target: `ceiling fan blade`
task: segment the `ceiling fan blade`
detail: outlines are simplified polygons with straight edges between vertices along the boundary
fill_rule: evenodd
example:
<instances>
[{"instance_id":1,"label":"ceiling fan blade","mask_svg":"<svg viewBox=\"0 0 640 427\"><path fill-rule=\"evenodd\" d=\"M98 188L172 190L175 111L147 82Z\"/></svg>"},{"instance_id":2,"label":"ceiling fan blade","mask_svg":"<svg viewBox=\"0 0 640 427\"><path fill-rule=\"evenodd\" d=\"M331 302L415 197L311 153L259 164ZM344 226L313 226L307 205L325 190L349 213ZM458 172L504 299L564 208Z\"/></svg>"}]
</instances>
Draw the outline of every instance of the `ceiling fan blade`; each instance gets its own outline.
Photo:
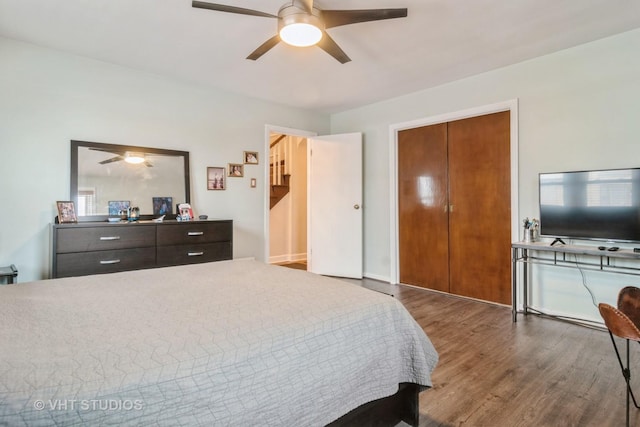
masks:
<instances>
[{"instance_id":1,"label":"ceiling fan blade","mask_svg":"<svg viewBox=\"0 0 640 427\"><path fill-rule=\"evenodd\" d=\"M89 147L89 150L95 151L106 152L118 155L124 156L125 152L124 151L112 150L99 148Z\"/></svg>"},{"instance_id":2,"label":"ceiling fan blade","mask_svg":"<svg viewBox=\"0 0 640 427\"><path fill-rule=\"evenodd\" d=\"M313 9L313 0L299 0L302 4L304 9L309 13L312 13Z\"/></svg>"},{"instance_id":3,"label":"ceiling fan blade","mask_svg":"<svg viewBox=\"0 0 640 427\"><path fill-rule=\"evenodd\" d=\"M258 59L267 52L280 42L280 38L278 34L269 39L260 46L249 55L246 59L254 60L254 61Z\"/></svg>"},{"instance_id":4,"label":"ceiling fan blade","mask_svg":"<svg viewBox=\"0 0 640 427\"><path fill-rule=\"evenodd\" d=\"M325 24L325 28L329 28L357 23L389 19L407 17L408 13L408 8L397 8L395 9L380 9L358 10L323 10L322 13L323 20Z\"/></svg>"},{"instance_id":5,"label":"ceiling fan blade","mask_svg":"<svg viewBox=\"0 0 640 427\"><path fill-rule=\"evenodd\" d=\"M264 17L277 18L277 16L263 12L258 11L249 9L231 6L211 3L199 1L192 1L192 7L217 11L239 14L254 16Z\"/></svg>"},{"instance_id":6,"label":"ceiling fan blade","mask_svg":"<svg viewBox=\"0 0 640 427\"><path fill-rule=\"evenodd\" d=\"M330 36L325 32L323 32L323 37L317 45L319 47L329 54L337 60L342 64L344 64L351 61L351 60L346 54Z\"/></svg>"},{"instance_id":7,"label":"ceiling fan blade","mask_svg":"<svg viewBox=\"0 0 640 427\"><path fill-rule=\"evenodd\" d=\"M124 160L124 157L120 156L117 156L112 158L99 162L99 164L106 164L118 161ZM100 151L102 151L101 149Z\"/></svg>"}]
</instances>

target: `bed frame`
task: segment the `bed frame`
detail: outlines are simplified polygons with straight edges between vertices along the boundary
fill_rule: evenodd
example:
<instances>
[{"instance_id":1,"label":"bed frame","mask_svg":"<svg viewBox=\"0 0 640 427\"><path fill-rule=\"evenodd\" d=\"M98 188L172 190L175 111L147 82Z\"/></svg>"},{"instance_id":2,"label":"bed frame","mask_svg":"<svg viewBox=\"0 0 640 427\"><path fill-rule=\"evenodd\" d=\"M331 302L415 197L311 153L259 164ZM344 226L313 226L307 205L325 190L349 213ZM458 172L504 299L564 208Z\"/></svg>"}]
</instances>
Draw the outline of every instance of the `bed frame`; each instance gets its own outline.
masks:
<instances>
[{"instance_id":1,"label":"bed frame","mask_svg":"<svg viewBox=\"0 0 640 427\"><path fill-rule=\"evenodd\" d=\"M343 427L356 425L379 426L394 426L402 421L413 427L417 427L419 423L419 412L418 397L420 388L417 384L409 383L400 383L398 392L391 396L366 403L348 413L329 424L328 427Z\"/></svg>"}]
</instances>

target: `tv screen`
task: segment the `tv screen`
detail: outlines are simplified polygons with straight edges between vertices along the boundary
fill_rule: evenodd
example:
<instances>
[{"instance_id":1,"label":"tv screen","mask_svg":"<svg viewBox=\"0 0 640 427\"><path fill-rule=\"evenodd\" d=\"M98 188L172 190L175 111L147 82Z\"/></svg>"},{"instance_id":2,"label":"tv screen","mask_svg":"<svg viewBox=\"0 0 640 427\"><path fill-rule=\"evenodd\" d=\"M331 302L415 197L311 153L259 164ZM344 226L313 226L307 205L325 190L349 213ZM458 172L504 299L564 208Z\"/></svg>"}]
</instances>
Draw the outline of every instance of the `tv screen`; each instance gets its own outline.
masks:
<instances>
[{"instance_id":1,"label":"tv screen","mask_svg":"<svg viewBox=\"0 0 640 427\"><path fill-rule=\"evenodd\" d=\"M550 173L539 173L540 233L545 236L620 241L640 241L640 168L627 169L602 170Z\"/></svg>"}]
</instances>

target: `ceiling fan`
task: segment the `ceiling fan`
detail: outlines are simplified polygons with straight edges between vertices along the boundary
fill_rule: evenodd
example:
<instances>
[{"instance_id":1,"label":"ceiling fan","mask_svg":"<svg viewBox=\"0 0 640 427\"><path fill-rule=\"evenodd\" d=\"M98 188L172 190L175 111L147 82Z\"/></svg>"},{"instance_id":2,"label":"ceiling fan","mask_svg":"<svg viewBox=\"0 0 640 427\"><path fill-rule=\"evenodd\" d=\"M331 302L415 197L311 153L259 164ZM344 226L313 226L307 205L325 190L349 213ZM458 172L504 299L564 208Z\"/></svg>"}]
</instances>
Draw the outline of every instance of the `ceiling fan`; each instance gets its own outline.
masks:
<instances>
[{"instance_id":1,"label":"ceiling fan","mask_svg":"<svg viewBox=\"0 0 640 427\"><path fill-rule=\"evenodd\" d=\"M269 39L250 54L246 59L257 60L282 40L291 45L303 47L316 45L343 64L351 60L332 38L327 33L325 29L357 23L380 20L407 17L407 8L381 9L347 10L323 10L316 6L313 0L292 0L283 5L276 15L250 9L198 1L192 1L192 7L245 15L273 18L278 19L278 34Z\"/></svg>"},{"instance_id":2,"label":"ceiling fan","mask_svg":"<svg viewBox=\"0 0 640 427\"><path fill-rule=\"evenodd\" d=\"M144 163L148 167L154 167L146 158L146 153L138 151L117 151L98 148L91 147L89 150L108 152L117 156L98 162L98 163L102 165L125 160L124 161L131 164L137 164Z\"/></svg>"}]
</instances>

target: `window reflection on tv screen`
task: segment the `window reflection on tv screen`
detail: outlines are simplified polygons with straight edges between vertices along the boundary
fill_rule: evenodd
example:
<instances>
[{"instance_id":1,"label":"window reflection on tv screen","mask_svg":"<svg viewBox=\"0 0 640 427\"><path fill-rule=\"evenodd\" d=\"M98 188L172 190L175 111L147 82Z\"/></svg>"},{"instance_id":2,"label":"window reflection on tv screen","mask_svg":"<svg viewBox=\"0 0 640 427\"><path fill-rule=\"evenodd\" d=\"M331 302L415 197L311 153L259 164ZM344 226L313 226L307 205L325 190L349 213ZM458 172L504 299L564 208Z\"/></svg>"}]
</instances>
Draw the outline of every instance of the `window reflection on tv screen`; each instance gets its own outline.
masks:
<instances>
[{"instance_id":1,"label":"window reflection on tv screen","mask_svg":"<svg viewBox=\"0 0 640 427\"><path fill-rule=\"evenodd\" d=\"M640 168L628 169L602 170L553 173L540 173L539 180L540 214L541 233L546 236L624 241L640 241Z\"/></svg>"}]
</instances>

